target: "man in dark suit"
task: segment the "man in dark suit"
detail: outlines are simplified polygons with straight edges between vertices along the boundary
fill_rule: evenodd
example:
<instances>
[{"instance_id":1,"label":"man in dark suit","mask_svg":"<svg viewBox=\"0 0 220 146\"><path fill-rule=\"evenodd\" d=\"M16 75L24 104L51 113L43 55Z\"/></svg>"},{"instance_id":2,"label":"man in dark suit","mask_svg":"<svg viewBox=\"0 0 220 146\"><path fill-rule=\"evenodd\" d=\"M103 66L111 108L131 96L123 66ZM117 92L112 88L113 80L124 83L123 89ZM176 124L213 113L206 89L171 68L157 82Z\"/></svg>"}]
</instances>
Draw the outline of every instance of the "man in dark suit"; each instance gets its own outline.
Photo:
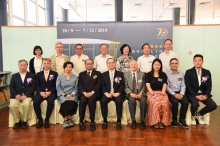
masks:
<instances>
[{"instance_id":1,"label":"man in dark suit","mask_svg":"<svg viewBox=\"0 0 220 146\"><path fill-rule=\"evenodd\" d=\"M80 123L79 126L81 130L84 130L85 128L83 121L84 119L86 107L87 103L88 103L90 114L91 123L90 130L93 131L96 129L94 121L95 115L96 106L96 102L98 99L100 95L101 81L101 73L98 71L93 70L93 66L94 64L93 60L89 59L88 58L85 62L86 71L80 73L79 76L78 88L79 92L79 98L80 102L79 107Z\"/></svg>"},{"instance_id":2,"label":"man in dark suit","mask_svg":"<svg viewBox=\"0 0 220 146\"><path fill-rule=\"evenodd\" d=\"M212 111L216 109L217 107L216 103L212 100L211 89L212 91L212 82L211 75L210 71L203 68L202 69L203 60L203 56L199 54L196 54L194 57L194 67L186 71L185 75L186 93L187 96L190 103L191 103L192 125L196 125L195 117L196 118L197 118L200 124L205 124L204 120L203 115ZM199 106L199 101L205 104L206 106L200 111L196 113L197 110Z\"/></svg>"},{"instance_id":3,"label":"man in dark suit","mask_svg":"<svg viewBox=\"0 0 220 146\"><path fill-rule=\"evenodd\" d=\"M130 112L132 121L131 127L132 129L136 129L136 121L135 117L136 109L136 101L137 99L140 103L140 114L141 120L139 128L142 130L144 130L146 126L145 121L144 123L146 114L147 103L146 98L147 100L146 93L146 87L144 79L145 79L145 73L138 71L138 66L137 61L133 60L130 63L130 70L129 72L125 72L124 76L125 80L125 92L127 96L128 99L129 107Z\"/></svg>"},{"instance_id":4,"label":"man in dark suit","mask_svg":"<svg viewBox=\"0 0 220 146\"><path fill-rule=\"evenodd\" d=\"M15 125L12 127L15 129L19 128L21 123L22 125L22 129L27 128L27 124L28 118L29 113L32 100L33 96L34 98L35 79L35 75L31 73L27 72L28 62L25 60L21 60L18 62L19 72L14 74L13 73L11 80L10 85L9 87L11 96L10 99L10 103L9 108L10 106L10 112L11 112L13 116L15 121ZM22 118L18 108L20 105L21 102L24 111L23 113L23 117Z\"/></svg>"},{"instance_id":5,"label":"man in dark suit","mask_svg":"<svg viewBox=\"0 0 220 146\"><path fill-rule=\"evenodd\" d=\"M115 69L116 64L114 59L113 58L109 58L106 62L109 71L104 72L102 75L102 89L103 95L101 99L101 103L102 115L104 119L103 126L102 124L102 129L107 129L108 125L107 119L108 107L108 103L112 100L115 102L116 106L117 118L116 129L118 129L118 130L122 128L121 124L122 110L122 104L124 97L124 92L125 86L124 81L124 77L123 73L116 70Z\"/></svg>"},{"instance_id":6,"label":"man in dark suit","mask_svg":"<svg viewBox=\"0 0 220 146\"><path fill-rule=\"evenodd\" d=\"M45 100L47 100L47 107L46 116L44 124L45 129L46 128L50 127L49 120L49 119L54 107L54 101L57 97L56 92L56 80L58 75L57 72L50 70L51 64L51 60L48 58L44 58L43 61L43 66L44 70L38 73L37 72L36 83L36 89L37 93L34 100L34 109L37 116L38 121L36 125L37 129L38 128L42 127L43 123L42 117L41 114L41 109L40 104Z\"/></svg>"}]
</instances>

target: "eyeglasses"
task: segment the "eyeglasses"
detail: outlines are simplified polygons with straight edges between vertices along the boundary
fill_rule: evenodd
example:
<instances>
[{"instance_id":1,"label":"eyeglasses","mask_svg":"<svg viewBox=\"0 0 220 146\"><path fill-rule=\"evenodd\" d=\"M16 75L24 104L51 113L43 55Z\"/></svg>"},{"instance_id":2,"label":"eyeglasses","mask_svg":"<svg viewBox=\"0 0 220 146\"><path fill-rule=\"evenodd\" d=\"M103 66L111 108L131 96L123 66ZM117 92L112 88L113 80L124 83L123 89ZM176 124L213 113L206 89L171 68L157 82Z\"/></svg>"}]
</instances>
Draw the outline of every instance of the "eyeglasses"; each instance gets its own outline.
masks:
<instances>
[{"instance_id":1,"label":"eyeglasses","mask_svg":"<svg viewBox=\"0 0 220 146\"><path fill-rule=\"evenodd\" d=\"M116 62L107 62L107 64L114 64Z\"/></svg>"},{"instance_id":2,"label":"eyeglasses","mask_svg":"<svg viewBox=\"0 0 220 146\"><path fill-rule=\"evenodd\" d=\"M76 50L84 50L81 48L76 48Z\"/></svg>"},{"instance_id":3,"label":"eyeglasses","mask_svg":"<svg viewBox=\"0 0 220 146\"><path fill-rule=\"evenodd\" d=\"M179 64L177 63L171 63L172 65L175 64Z\"/></svg>"}]
</instances>

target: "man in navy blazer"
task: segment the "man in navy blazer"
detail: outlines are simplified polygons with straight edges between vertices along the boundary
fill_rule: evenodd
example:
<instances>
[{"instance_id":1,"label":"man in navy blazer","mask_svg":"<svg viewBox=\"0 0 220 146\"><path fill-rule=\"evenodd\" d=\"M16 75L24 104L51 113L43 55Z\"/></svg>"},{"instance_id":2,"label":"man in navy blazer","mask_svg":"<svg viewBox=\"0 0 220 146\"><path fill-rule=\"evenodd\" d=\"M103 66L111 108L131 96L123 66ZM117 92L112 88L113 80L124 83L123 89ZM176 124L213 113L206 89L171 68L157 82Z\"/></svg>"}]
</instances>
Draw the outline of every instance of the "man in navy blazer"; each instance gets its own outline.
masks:
<instances>
[{"instance_id":1,"label":"man in navy blazer","mask_svg":"<svg viewBox=\"0 0 220 146\"><path fill-rule=\"evenodd\" d=\"M203 60L203 56L199 54L196 54L194 57L194 67L186 71L185 76L186 92L186 96L187 96L190 103L191 103L192 125L196 125L195 117L196 118L197 118L199 123L201 124L205 124L204 120L203 115L212 111L216 109L217 107L216 103L212 100L211 89L212 91L212 82L211 75L210 71L203 68L202 69ZM199 101L205 104L206 105L201 111L197 112L196 112L199 106Z\"/></svg>"},{"instance_id":2,"label":"man in navy blazer","mask_svg":"<svg viewBox=\"0 0 220 146\"><path fill-rule=\"evenodd\" d=\"M80 102L79 107L80 123L79 126L82 131L83 129L84 131L85 127L83 123L87 103L88 103L90 115L91 123L90 130L93 131L96 129L94 121L95 115L96 106L96 102L99 98L100 94L101 82L101 73L98 71L93 70L93 66L94 64L93 60L89 59L88 58L85 62L86 71L81 72L79 75L78 89L79 91L79 98Z\"/></svg>"},{"instance_id":3,"label":"man in navy blazer","mask_svg":"<svg viewBox=\"0 0 220 146\"><path fill-rule=\"evenodd\" d=\"M44 58L43 61L43 66L44 70L38 73L37 72L36 83L36 89L37 93L34 99L34 109L37 116L38 121L36 125L37 129L38 128L42 127L43 123L41 112L40 104L45 100L47 100L47 108L46 115L44 123L44 127L46 128L50 127L49 120L49 119L54 107L54 102L57 97L56 90L56 80L58 75L57 72L50 70L51 64L51 60L48 58Z\"/></svg>"},{"instance_id":4,"label":"man in navy blazer","mask_svg":"<svg viewBox=\"0 0 220 146\"><path fill-rule=\"evenodd\" d=\"M35 79L35 75L31 73L27 72L28 62L25 60L21 60L18 62L19 72L14 74L13 73L11 80L9 88L10 90L10 103L9 108L10 106L10 112L11 112L13 116L15 121L15 125L12 127L15 129L19 128L21 125L22 123L22 129L27 128L28 114L29 114L32 98L34 97ZM20 103L22 103L23 111L23 116L22 118L18 108L20 105Z\"/></svg>"},{"instance_id":5,"label":"man in navy blazer","mask_svg":"<svg viewBox=\"0 0 220 146\"><path fill-rule=\"evenodd\" d=\"M118 129L118 130L122 128L121 124L122 110L122 104L124 97L125 84L124 81L124 75L123 73L116 70L115 69L116 64L114 59L113 58L109 58L106 62L107 63L108 71L104 72L102 75L102 89L103 95L101 99L101 103L102 115L104 119L103 126L102 124L102 129L107 129L108 125L107 119L108 107L108 103L112 100L115 102L116 106L117 118L116 129Z\"/></svg>"}]
</instances>

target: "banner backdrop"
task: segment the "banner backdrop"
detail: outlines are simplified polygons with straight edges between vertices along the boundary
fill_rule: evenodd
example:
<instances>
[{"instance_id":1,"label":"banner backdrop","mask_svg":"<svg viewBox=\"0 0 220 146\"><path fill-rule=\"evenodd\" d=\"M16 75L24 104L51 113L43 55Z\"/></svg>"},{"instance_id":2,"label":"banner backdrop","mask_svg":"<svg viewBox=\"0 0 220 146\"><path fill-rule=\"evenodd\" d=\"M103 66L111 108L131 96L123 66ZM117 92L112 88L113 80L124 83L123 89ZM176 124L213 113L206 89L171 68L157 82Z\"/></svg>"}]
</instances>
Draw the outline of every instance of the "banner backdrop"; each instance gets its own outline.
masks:
<instances>
[{"instance_id":1,"label":"banner backdrop","mask_svg":"<svg viewBox=\"0 0 220 146\"><path fill-rule=\"evenodd\" d=\"M143 55L142 50L142 45L145 43L149 43L151 47L151 55L158 57L159 54L164 51L163 44L165 39L172 39L173 29L173 21L145 21L141 22L57 22L57 39L64 44L63 47L63 53L70 57L75 54L75 45L81 43L79 44L83 44L84 54L88 55L93 60L95 56L100 54L100 44L104 43L108 45L109 49L108 54L112 56L117 59L121 55L120 48L123 44L127 44L131 47L131 51L130 55L135 59L142 55Z\"/></svg>"}]
</instances>

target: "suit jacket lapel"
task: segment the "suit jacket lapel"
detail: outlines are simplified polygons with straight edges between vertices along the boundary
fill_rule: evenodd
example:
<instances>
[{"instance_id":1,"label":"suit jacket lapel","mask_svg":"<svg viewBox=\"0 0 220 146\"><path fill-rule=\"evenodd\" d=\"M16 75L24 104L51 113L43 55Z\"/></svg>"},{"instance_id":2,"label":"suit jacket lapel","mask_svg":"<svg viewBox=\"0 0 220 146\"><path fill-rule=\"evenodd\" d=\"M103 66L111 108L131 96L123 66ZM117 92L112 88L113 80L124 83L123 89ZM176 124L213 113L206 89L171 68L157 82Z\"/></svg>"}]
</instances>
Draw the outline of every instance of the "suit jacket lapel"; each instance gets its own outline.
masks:
<instances>
[{"instance_id":1,"label":"suit jacket lapel","mask_svg":"<svg viewBox=\"0 0 220 146\"><path fill-rule=\"evenodd\" d=\"M129 71L128 76L129 81L128 82L129 86L133 91L133 79L131 73L132 75L131 71Z\"/></svg>"},{"instance_id":2,"label":"suit jacket lapel","mask_svg":"<svg viewBox=\"0 0 220 146\"><path fill-rule=\"evenodd\" d=\"M193 67L193 75L196 79L197 82L196 82L198 86L199 87L200 87L199 84L198 78L197 71L195 67Z\"/></svg>"},{"instance_id":3,"label":"suit jacket lapel","mask_svg":"<svg viewBox=\"0 0 220 146\"><path fill-rule=\"evenodd\" d=\"M140 91L142 82L139 83L139 80L143 80L140 78L140 72L137 71L137 81L138 87L138 91Z\"/></svg>"}]
</instances>

